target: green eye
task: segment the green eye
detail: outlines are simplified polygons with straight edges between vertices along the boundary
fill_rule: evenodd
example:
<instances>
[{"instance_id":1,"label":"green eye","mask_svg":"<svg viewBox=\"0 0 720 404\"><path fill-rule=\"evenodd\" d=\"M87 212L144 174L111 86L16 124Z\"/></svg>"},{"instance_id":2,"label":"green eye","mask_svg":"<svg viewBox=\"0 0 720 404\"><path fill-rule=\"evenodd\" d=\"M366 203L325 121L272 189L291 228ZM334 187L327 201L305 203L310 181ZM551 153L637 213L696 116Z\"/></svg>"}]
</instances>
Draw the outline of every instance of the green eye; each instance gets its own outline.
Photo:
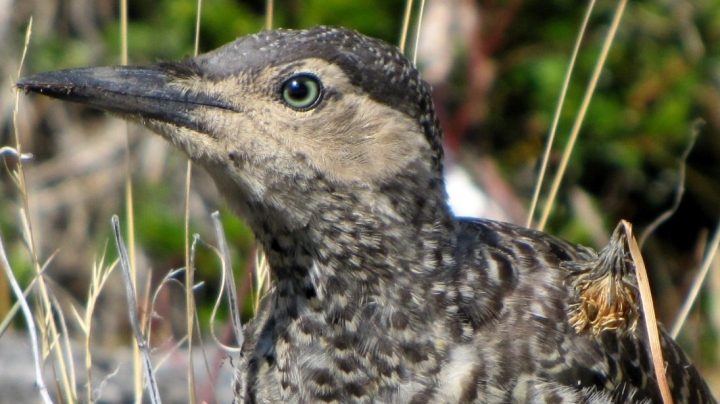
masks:
<instances>
[{"instance_id":1,"label":"green eye","mask_svg":"<svg viewBox=\"0 0 720 404\"><path fill-rule=\"evenodd\" d=\"M281 89L282 98L285 103L292 108L299 110L306 110L315 107L320 101L322 90L322 86L320 80L314 75L306 73L300 73L292 76L283 83Z\"/></svg>"}]
</instances>

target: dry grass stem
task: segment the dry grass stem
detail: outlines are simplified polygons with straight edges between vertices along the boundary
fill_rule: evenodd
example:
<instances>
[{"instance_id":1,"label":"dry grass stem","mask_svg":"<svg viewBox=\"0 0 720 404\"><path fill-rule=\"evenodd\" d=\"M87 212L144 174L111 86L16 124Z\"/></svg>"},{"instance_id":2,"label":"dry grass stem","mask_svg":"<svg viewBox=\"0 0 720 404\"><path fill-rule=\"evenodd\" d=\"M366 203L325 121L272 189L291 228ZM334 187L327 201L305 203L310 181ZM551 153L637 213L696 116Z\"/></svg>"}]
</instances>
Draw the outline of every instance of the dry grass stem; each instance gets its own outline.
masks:
<instances>
[{"instance_id":1,"label":"dry grass stem","mask_svg":"<svg viewBox=\"0 0 720 404\"><path fill-rule=\"evenodd\" d=\"M24 161L29 161L33 159L33 155L30 153L21 153L13 147L8 146L0 147L0 157L8 157L8 156Z\"/></svg>"},{"instance_id":2,"label":"dry grass stem","mask_svg":"<svg viewBox=\"0 0 720 404\"><path fill-rule=\"evenodd\" d=\"M167 348L163 355L156 361L155 368L155 372L162 368L169 359L175 354L180 351L183 345L185 345L187 341L187 334L173 344L171 347ZM184 285L182 283L178 283L180 288L184 288Z\"/></svg>"},{"instance_id":3,"label":"dry grass stem","mask_svg":"<svg viewBox=\"0 0 720 404\"><path fill-rule=\"evenodd\" d=\"M33 358L35 374L35 379L42 401L47 404L52 402L43 378L42 371L43 367L38 346L38 335L33 315L22 289L19 285L15 277L6 255L2 240L0 237L0 265L5 273L5 275L9 282L12 290L15 295L23 314L27 326Z\"/></svg>"},{"instance_id":4,"label":"dry grass stem","mask_svg":"<svg viewBox=\"0 0 720 404\"><path fill-rule=\"evenodd\" d=\"M586 89L580 108L574 122L568 142L563 152L562 158L551 187L541 218L537 227L540 230L544 229L555 201L559 188L577 139L589 105L601 74L627 4L627 0L620 0L615 10L612 23L606 36L597 62L591 78Z\"/></svg>"},{"instance_id":5,"label":"dry grass stem","mask_svg":"<svg viewBox=\"0 0 720 404\"><path fill-rule=\"evenodd\" d=\"M136 264L134 206L132 175L129 124L123 121L125 136L125 196L127 231L127 241L129 248L129 263L130 279L133 289L137 289L137 271ZM128 65L128 4L127 0L120 0L120 57L122 65ZM133 357L134 389L135 403L140 404L142 401L142 360L137 346L133 344Z\"/></svg>"},{"instance_id":6,"label":"dry grass stem","mask_svg":"<svg viewBox=\"0 0 720 404\"><path fill-rule=\"evenodd\" d=\"M650 287L646 269L639 247L632 233L632 226L629 222L622 220L621 223L624 228L632 260L634 264L640 295L647 335L651 353L655 374L662 399L664 404L672 404L673 400L667 380L665 369L665 362L663 358L662 350Z\"/></svg>"},{"instance_id":7,"label":"dry grass stem","mask_svg":"<svg viewBox=\"0 0 720 404\"><path fill-rule=\"evenodd\" d=\"M416 36L414 45L412 61L415 66L417 63L417 57L421 32L423 18L425 5L426 1L425 0L421 0L420 5L420 9L418 13L416 29Z\"/></svg>"},{"instance_id":8,"label":"dry grass stem","mask_svg":"<svg viewBox=\"0 0 720 404\"><path fill-rule=\"evenodd\" d=\"M260 301L270 288L270 267L266 257L262 249L256 246L255 257L255 263L254 267L255 271L253 276L254 282L252 294L253 296L252 303L253 301L253 312L257 313Z\"/></svg>"},{"instance_id":9,"label":"dry grass stem","mask_svg":"<svg viewBox=\"0 0 720 404\"><path fill-rule=\"evenodd\" d=\"M230 352L237 351L237 348L233 348L222 343L221 339L217 337L215 329L215 321L224 293L226 286L226 279L227 281L225 270L220 251L216 248L210 245L206 246L211 249L221 260L221 277L220 288L213 304L209 320L211 336L217 345L218 345L224 350Z\"/></svg>"},{"instance_id":10,"label":"dry grass stem","mask_svg":"<svg viewBox=\"0 0 720 404\"><path fill-rule=\"evenodd\" d=\"M413 0L406 0L405 5L405 9L403 17L402 25L401 34L399 42L399 48L404 54L406 45L408 33L409 31L409 27L413 5Z\"/></svg>"},{"instance_id":11,"label":"dry grass stem","mask_svg":"<svg viewBox=\"0 0 720 404\"><path fill-rule=\"evenodd\" d=\"M680 205L685 191L685 187L687 160L695 144L701 128L703 124L702 120L698 120L693 123L691 133L690 139L680 158L678 165L678 180L675 192L675 196L671 207L662 213L645 228L638 239L639 246L642 248L650 235L662 224L670 218L676 212Z\"/></svg>"},{"instance_id":12,"label":"dry grass stem","mask_svg":"<svg viewBox=\"0 0 720 404\"><path fill-rule=\"evenodd\" d=\"M76 377L74 361L74 357L72 353L72 348L69 337L69 333L66 322L64 312L61 305L54 294L51 294L51 299L54 309L54 315L58 317L57 319L60 329L59 339L58 344L64 355L67 362L67 376L69 380L69 384L72 389L72 394L74 398L78 397Z\"/></svg>"},{"instance_id":13,"label":"dry grass stem","mask_svg":"<svg viewBox=\"0 0 720 404\"><path fill-rule=\"evenodd\" d=\"M237 346L241 348L244 341L244 337L241 320L240 311L240 303L238 299L235 280L233 271L231 258L224 229L218 213L216 210L211 215L216 234L219 251L219 256L221 260L224 284L226 289L226 293L230 317L232 324Z\"/></svg>"},{"instance_id":14,"label":"dry grass stem","mask_svg":"<svg viewBox=\"0 0 720 404\"><path fill-rule=\"evenodd\" d=\"M535 187L526 223L526 227L530 228L532 224L543 183L556 133L564 103L582 42L587 29L588 23L594 9L595 0L590 0L581 24L566 71L560 94L557 103L553 116L551 127L546 142L538 177L535 183Z\"/></svg>"},{"instance_id":15,"label":"dry grass stem","mask_svg":"<svg viewBox=\"0 0 720 404\"><path fill-rule=\"evenodd\" d=\"M17 313L21 308L21 302L18 300L13 304L7 312L4 318L0 323L0 339L3 336L14 319L14 318ZM35 276L28 285L23 291L23 296L26 300L30 293L33 289L36 282L38 278Z\"/></svg>"},{"instance_id":16,"label":"dry grass stem","mask_svg":"<svg viewBox=\"0 0 720 404\"><path fill-rule=\"evenodd\" d=\"M128 5L127 0L120 0L120 22L121 60L121 64L126 65L128 64Z\"/></svg>"},{"instance_id":17,"label":"dry grass stem","mask_svg":"<svg viewBox=\"0 0 720 404\"><path fill-rule=\"evenodd\" d=\"M20 211L20 216L22 223L23 235L35 270L35 274L38 280L40 304L35 306L37 312L35 317L46 320L38 323L44 353L47 346L47 341L58 341L60 338L54 316L52 314L53 309L47 285L42 273L42 269L39 263L32 225L29 214L29 199L23 166L23 158L17 159L16 170L11 174L19 191L22 204ZM50 348L57 366L52 369L58 373L59 385L62 394L67 401L72 402L76 400L75 388L71 384L68 369L66 365L65 356L60 345L52 343ZM17 122L20 93L16 90L12 118L14 131L15 149L18 155L23 156ZM24 44L16 79L20 78L31 37L33 20L30 18L27 26Z\"/></svg>"},{"instance_id":18,"label":"dry grass stem","mask_svg":"<svg viewBox=\"0 0 720 404\"><path fill-rule=\"evenodd\" d=\"M80 315L77 309L73 306L71 306L72 311L80 328L84 335L85 363L86 379L86 398L87 402L94 402L96 398L93 393L92 360L92 353L91 349L93 316L102 290L118 262L117 259L109 265L105 265L105 254L104 251L98 262L94 262L91 273L89 290L84 310L84 314Z\"/></svg>"},{"instance_id":19,"label":"dry grass stem","mask_svg":"<svg viewBox=\"0 0 720 404\"><path fill-rule=\"evenodd\" d=\"M113 214L112 222L113 233L118 251L119 259L124 277L130 324L134 335L137 347L141 354L143 367L150 401L154 404L162 403L158 390L157 381L155 377L149 347L145 338L141 330L141 325L137 315L138 308L135 290L131 278L130 262L127 250L123 241L118 216Z\"/></svg>"},{"instance_id":20,"label":"dry grass stem","mask_svg":"<svg viewBox=\"0 0 720 404\"><path fill-rule=\"evenodd\" d=\"M146 319L145 327L147 338L147 342L149 346L152 346L151 340L152 336L152 329L153 319L161 318L154 310L161 291L168 285L177 285L181 290L185 291L185 284L174 278L178 274L185 272L185 268L180 268L178 269L172 270L165 274L162 280L155 289L153 293L148 307L149 315ZM187 339L187 335L181 339L184 343ZM155 368L159 368L159 363Z\"/></svg>"},{"instance_id":21,"label":"dry grass stem","mask_svg":"<svg viewBox=\"0 0 720 404\"><path fill-rule=\"evenodd\" d=\"M693 305L696 300L701 288L704 283L713 262L716 258L717 251L720 244L720 222L719 220L712 239L707 247L703 262L699 271L694 279L693 283L673 324L671 331L671 335L675 338L678 336L681 329L686 320Z\"/></svg>"},{"instance_id":22,"label":"dry grass stem","mask_svg":"<svg viewBox=\"0 0 720 404\"><path fill-rule=\"evenodd\" d=\"M192 353L193 349L193 341L194 319L195 304L193 291L194 279L194 262L189 239L190 233L190 200L192 169L192 163L189 159L187 160L184 196L184 223L185 265L185 292L186 314L186 324L188 355L187 379L188 383L188 396L191 403L195 402L196 393L195 384L194 369Z\"/></svg>"},{"instance_id":23,"label":"dry grass stem","mask_svg":"<svg viewBox=\"0 0 720 404\"><path fill-rule=\"evenodd\" d=\"M57 249L45 262L41 268L39 273L35 274L23 292L23 295L26 299L33 290L35 285L40 277L44 275L48 266L53 259L57 254ZM16 301L7 313L6 316L0 324L0 339L5 332L12 321L17 312L20 308L20 302Z\"/></svg>"},{"instance_id":24,"label":"dry grass stem","mask_svg":"<svg viewBox=\"0 0 720 404\"><path fill-rule=\"evenodd\" d=\"M273 26L274 6L274 1L272 0L266 0L265 19L265 29L267 30L271 30Z\"/></svg>"},{"instance_id":25,"label":"dry grass stem","mask_svg":"<svg viewBox=\"0 0 720 404\"><path fill-rule=\"evenodd\" d=\"M193 53L196 57L199 53L200 29L201 25L202 5L202 0L197 0L196 11L195 31L194 40L194 51Z\"/></svg>"},{"instance_id":26,"label":"dry grass stem","mask_svg":"<svg viewBox=\"0 0 720 404\"><path fill-rule=\"evenodd\" d=\"M185 206L184 213L184 232L186 279L185 287L186 307L186 326L187 330L188 364L187 374L188 384L188 395L191 403L195 403L196 394L193 359L193 338L195 302L192 287L194 283L194 267L192 264L192 260L190 248L190 197L192 182L192 161L188 159L186 165L186 173L184 195L184 202ZM196 7L195 35L194 40L194 57L199 54L200 29L201 23L202 0L197 0Z\"/></svg>"},{"instance_id":27,"label":"dry grass stem","mask_svg":"<svg viewBox=\"0 0 720 404\"><path fill-rule=\"evenodd\" d=\"M200 320L198 316L197 308L193 305L192 316L194 317L195 331L197 333L200 349L205 367L206 375L211 375L212 373L210 367L206 349L205 348L205 344L202 337L202 331L200 328ZM200 238L198 234L193 234L193 241L191 247L191 262L194 268L197 246L197 245ZM192 287L192 291L193 293L204 286L205 282L200 282ZM196 400L195 395L189 400L194 403Z\"/></svg>"}]
</instances>

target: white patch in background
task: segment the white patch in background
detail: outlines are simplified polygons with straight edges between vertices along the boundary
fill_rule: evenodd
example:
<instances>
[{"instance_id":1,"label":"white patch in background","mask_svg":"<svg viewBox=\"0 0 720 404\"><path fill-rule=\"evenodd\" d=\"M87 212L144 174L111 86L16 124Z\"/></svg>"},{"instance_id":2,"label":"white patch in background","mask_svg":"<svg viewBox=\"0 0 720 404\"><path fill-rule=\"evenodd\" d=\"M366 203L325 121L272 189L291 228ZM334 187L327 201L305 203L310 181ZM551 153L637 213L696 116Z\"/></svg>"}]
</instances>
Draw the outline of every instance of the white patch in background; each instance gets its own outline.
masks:
<instances>
[{"instance_id":1,"label":"white patch in background","mask_svg":"<svg viewBox=\"0 0 720 404\"><path fill-rule=\"evenodd\" d=\"M461 167L457 165L447 165L445 172L445 180L446 190L448 194L448 203L452 211L456 216L467 217L479 217L503 221L508 221L508 218L501 207L492 200L487 194L475 184L469 174Z\"/></svg>"}]
</instances>

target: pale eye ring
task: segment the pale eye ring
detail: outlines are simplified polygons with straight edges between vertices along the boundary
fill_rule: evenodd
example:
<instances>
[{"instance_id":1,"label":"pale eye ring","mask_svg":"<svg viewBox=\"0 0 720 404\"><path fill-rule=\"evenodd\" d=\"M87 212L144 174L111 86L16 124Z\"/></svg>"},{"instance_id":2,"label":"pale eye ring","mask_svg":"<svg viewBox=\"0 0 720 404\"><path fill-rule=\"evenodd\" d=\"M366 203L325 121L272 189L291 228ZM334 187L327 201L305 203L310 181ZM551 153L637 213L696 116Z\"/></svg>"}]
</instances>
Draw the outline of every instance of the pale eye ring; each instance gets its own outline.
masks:
<instances>
[{"instance_id":1,"label":"pale eye ring","mask_svg":"<svg viewBox=\"0 0 720 404\"><path fill-rule=\"evenodd\" d=\"M293 75L283 82L281 89L281 94L282 100L285 104L294 109L303 111L313 108L318 105L322 97L323 87L318 77L309 73L298 73Z\"/></svg>"}]
</instances>

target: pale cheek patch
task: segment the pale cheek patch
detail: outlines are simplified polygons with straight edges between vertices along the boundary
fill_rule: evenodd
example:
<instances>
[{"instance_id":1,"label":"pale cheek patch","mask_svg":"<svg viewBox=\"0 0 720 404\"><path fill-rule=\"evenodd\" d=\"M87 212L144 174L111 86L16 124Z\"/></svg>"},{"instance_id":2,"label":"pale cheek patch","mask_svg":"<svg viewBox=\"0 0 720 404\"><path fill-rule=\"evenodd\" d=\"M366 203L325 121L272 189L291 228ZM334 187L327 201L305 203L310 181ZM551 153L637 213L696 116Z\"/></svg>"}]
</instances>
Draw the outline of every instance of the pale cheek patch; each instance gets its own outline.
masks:
<instances>
[{"instance_id":1,"label":"pale cheek patch","mask_svg":"<svg viewBox=\"0 0 720 404\"><path fill-rule=\"evenodd\" d=\"M417 122L404 114L368 98L353 93L343 95L342 99L333 104L324 107L322 113L305 120L295 134L296 140L290 146L302 151L311 163L328 177L345 182L374 180L395 175L413 161L419 158L429 147Z\"/></svg>"}]
</instances>

